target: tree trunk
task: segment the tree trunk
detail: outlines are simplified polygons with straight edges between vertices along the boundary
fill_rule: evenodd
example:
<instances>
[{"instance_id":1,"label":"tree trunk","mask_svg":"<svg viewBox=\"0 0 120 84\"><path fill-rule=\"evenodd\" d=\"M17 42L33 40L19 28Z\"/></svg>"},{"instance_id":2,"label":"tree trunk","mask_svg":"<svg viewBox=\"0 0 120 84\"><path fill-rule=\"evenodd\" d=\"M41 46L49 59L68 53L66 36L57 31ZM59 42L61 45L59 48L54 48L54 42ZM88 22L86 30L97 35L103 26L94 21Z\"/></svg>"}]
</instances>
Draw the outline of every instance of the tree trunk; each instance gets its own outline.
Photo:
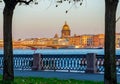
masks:
<instances>
[{"instance_id":1,"label":"tree trunk","mask_svg":"<svg viewBox=\"0 0 120 84\"><path fill-rule=\"evenodd\" d=\"M116 58L115 54L116 56L115 51L115 40L116 24L116 11L118 3L118 0L105 0L105 55L104 60L105 58L104 63L105 72L104 77L104 83L107 84L117 84L116 73Z\"/></svg>"},{"instance_id":2,"label":"tree trunk","mask_svg":"<svg viewBox=\"0 0 120 84\"><path fill-rule=\"evenodd\" d=\"M4 24L3 28L4 27L3 31L4 35L4 57L3 72L3 80L14 80L14 76L13 65L13 53L12 38L12 18L14 9L10 9L8 5L7 7L6 4L4 8L3 15L4 16L3 19L4 21L3 26Z\"/></svg>"}]
</instances>

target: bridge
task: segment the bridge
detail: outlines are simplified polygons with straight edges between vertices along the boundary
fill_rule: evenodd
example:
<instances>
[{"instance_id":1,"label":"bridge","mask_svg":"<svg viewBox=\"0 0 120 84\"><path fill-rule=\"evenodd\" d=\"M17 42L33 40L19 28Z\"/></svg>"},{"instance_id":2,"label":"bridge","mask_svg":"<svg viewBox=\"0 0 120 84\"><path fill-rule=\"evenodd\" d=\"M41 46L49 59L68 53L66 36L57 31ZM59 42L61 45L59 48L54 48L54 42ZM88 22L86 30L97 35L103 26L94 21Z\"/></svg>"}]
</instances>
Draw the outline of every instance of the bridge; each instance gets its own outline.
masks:
<instances>
[{"instance_id":1,"label":"bridge","mask_svg":"<svg viewBox=\"0 0 120 84\"><path fill-rule=\"evenodd\" d=\"M64 48L66 48L70 46L71 45L66 45L54 44L50 45L52 44L22 44L22 46L30 47L41 48L47 48L47 47L55 49Z\"/></svg>"}]
</instances>

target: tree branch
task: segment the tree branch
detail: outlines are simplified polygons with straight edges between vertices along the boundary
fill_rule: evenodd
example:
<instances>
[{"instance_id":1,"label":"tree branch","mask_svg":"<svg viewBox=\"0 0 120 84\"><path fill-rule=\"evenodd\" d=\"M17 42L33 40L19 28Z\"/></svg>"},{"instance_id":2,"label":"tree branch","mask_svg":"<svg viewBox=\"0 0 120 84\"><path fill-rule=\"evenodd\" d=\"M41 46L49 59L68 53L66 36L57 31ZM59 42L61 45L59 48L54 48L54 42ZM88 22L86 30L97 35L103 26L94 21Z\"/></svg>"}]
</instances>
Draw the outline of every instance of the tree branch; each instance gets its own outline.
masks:
<instances>
[{"instance_id":1,"label":"tree branch","mask_svg":"<svg viewBox=\"0 0 120 84\"><path fill-rule=\"evenodd\" d=\"M29 5L29 3L33 1L33 0L26 1L24 0L18 0L18 2L22 3L26 3L24 4Z\"/></svg>"},{"instance_id":2,"label":"tree branch","mask_svg":"<svg viewBox=\"0 0 120 84\"><path fill-rule=\"evenodd\" d=\"M119 16L116 21L117 22L120 20L120 16Z\"/></svg>"}]
</instances>

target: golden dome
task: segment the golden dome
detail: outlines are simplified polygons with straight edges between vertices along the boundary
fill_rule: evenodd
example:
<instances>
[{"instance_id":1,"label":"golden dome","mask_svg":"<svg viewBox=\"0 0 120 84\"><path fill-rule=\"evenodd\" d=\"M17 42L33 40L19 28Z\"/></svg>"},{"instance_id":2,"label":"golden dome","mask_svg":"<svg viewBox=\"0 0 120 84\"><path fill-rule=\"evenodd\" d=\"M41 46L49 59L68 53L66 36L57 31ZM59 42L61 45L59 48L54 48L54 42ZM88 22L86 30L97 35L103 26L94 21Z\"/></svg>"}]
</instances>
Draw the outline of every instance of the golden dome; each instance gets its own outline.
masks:
<instances>
[{"instance_id":1,"label":"golden dome","mask_svg":"<svg viewBox=\"0 0 120 84\"><path fill-rule=\"evenodd\" d=\"M66 22L65 21L64 27L63 25L62 31L70 30L70 29Z\"/></svg>"}]
</instances>

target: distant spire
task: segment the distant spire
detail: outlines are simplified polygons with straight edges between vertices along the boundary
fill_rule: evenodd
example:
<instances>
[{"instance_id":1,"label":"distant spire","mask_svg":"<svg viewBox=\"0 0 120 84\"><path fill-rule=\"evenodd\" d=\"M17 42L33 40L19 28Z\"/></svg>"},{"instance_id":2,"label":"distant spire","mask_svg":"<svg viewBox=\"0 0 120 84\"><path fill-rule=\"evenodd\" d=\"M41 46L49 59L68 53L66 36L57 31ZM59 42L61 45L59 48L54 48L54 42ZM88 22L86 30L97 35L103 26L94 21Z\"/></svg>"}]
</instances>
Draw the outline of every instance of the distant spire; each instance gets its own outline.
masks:
<instances>
[{"instance_id":1,"label":"distant spire","mask_svg":"<svg viewBox=\"0 0 120 84\"><path fill-rule=\"evenodd\" d=\"M58 38L58 34L56 33L54 37L54 38Z\"/></svg>"},{"instance_id":2,"label":"distant spire","mask_svg":"<svg viewBox=\"0 0 120 84\"><path fill-rule=\"evenodd\" d=\"M67 21L65 21L65 25L67 25Z\"/></svg>"},{"instance_id":3,"label":"distant spire","mask_svg":"<svg viewBox=\"0 0 120 84\"><path fill-rule=\"evenodd\" d=\"M74 36L77 36L75 33Z\"/></svg>"}]
</instances>

